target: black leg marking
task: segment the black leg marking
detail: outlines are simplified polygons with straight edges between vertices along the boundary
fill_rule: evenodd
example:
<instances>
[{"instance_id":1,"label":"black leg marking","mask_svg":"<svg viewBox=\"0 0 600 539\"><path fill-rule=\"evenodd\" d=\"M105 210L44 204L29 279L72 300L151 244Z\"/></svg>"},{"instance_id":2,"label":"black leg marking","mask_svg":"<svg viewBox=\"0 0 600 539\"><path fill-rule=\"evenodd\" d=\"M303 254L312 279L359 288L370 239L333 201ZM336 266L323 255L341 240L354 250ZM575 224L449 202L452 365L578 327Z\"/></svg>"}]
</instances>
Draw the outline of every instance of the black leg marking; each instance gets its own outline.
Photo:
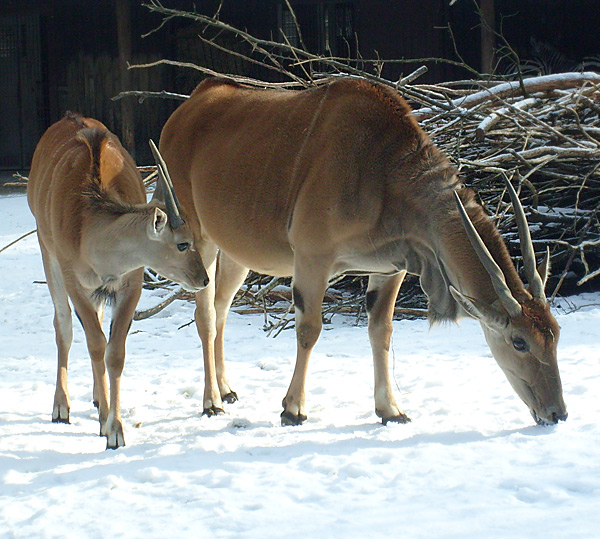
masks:
<instances>
[{"instance_id":1,"label":"black leg marking","mask_svg":"<svg viewBox=\"0 0 600 539\"><path fill-rule=\"evenodd\" d=\"M366 308L367 312L371 312L378 298L378 290L372 290L367 292L366 297Z\"/></svg>"},{"instance_id":2,"label":"black leg marking","mask_svg":"<svg viewBox=\"0 0 600 539\"><path fill-rule=\"evenodd\" d=\"M112 336L114 320L111 320L109 332L109 339L113 337ZM126 333L128 334L131 328L132 324L132 320L130 320L129 323Z\"/></svg>"},{"instance_id":3,"label":"black leg marking","mask_svg":"<svg viewBox=\"0 0 600 539\"><path fill-rule=\"evenodd\" d=\"M82 320L78 312L76 311L78 310L75 310L75 314L81 325L84 330L85 330L85 328L83 324Z\"/></svg>"},{"instance_id":4,"label":"black leg marking","mask_svg":"<svg viewBox=\"0 0 600 539\"><path fill-rule=\"evenodd\" d=\"M303 297L298 288L294 286L293 289L293 299L295 307L295 308L301 310L299 311L305 312L305 306Z\"/></svg>"}]
</instances>

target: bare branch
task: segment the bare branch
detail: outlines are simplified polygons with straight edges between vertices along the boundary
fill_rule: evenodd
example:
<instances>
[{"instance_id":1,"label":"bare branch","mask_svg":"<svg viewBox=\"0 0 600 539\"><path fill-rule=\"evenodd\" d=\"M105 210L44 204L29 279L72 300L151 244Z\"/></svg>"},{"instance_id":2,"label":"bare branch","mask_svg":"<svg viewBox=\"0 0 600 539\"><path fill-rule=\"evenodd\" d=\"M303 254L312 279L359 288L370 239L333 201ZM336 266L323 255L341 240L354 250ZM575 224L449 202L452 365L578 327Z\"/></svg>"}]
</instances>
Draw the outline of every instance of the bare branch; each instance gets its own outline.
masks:
<instances>
[{"instance_id":1,"label":"bare branch","mask_svg":"<svg viewBox=\"0 0 600 539\"><path fill-rule=\"evenodd\" d=\"M528 93L534 93L543 92L556 89L562 89L578 87L591 82L595 84L600 84L600 74L592 72L585 72L583 73L564 73L556 75L548 75L524 80L523 85ZM455 108L472 108L486 101L496 99L504 99L517 94L522 87L518 82L510 81L481 91L453 101L452 104ZM423 118L436 113L435 109L421 109L415 112L418 117Z\"/></svg>"},{"instance_id":2,"label":"bare branch","mask_svg":"<svg viewBox=\"0 0 600 539\"><path fill-rule=\"evenodd\" d=\"M182 298L186 294L185 290L181 289L176 292L167 297L167 298L158 304L148 309L140 311L136 310L134 314L133 320L138 321L146 319L157 314L163 310L173 302L177 299Z\"/></svg>"},{"instance_id":3,"label":"bare branch","mask_svg":"<svg viewBox=\"0 0 600 539\"><path fill-rule=\"evenodd\" d=\"M112 101L116 101L121 99L125 97L137 97L139 103L143 103L147 98L154 98L173 99L182 101L187 99L190 96L185 94L180 94L169 92L163 90L158 92L146 91L124 91L111 98Z\"/></svg>"},{"instance_id":4,"label":"bare branch","mask_svg":"<svg viewBox=\"0 0 600 539\"><path fill-rule=\"evenodd\" d=\"M29 232L21 236L7 245L3 247L0 249L0 253L6 250L20 241L33 234L37 232L37 229Z\"/></svg>"}]
</instances>

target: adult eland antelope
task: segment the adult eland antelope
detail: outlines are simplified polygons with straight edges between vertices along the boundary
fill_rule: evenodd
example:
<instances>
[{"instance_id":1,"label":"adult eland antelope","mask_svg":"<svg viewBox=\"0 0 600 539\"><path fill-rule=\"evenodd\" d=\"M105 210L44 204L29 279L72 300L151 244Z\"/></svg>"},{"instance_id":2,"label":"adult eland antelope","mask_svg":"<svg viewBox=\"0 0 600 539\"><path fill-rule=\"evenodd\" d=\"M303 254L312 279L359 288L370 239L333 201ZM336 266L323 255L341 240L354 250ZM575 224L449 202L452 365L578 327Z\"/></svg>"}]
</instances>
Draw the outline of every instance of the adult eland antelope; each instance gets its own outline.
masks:
<instances>
[{"instance_id":1,"label":"adult eland antelope","mask_svg":"<svg viewBox=\"0 0 600 539\"><path fill-rule=\"evenodd\" d=\"M100 434L107 437L107 449L125 445L120 414L120 379L124 364L126 338L142 288L143 268L147 265L194 292L208 285L207 274L199 254L193 247L193 234L181 217L166 173L161 170L159 185L151 202L147 203L144 185L132 159L115 136L100 122L68 112L64 118L50 127L42 137L34 153L27 189L29 206L35 217L44 268L55 311L54 322L58 352L58 370L52 422L69 422L70 404L67 386L68 356L73 337L70 299L83 326L93 369L93 398L99 412ZM101 327L106 300L114 303L108 343ZM110 383L110 402L106 379L106 367Z\"/></svg>"},{"instance_id":2,"label":"adult eland antelope","mask_svg":"<svg viewBox=\"0 0 600 539\"><path fill-rule=\"evenodd\" d=\"M246 87L224 79L210 79L200 84L189 98L172 114L163 129L159 145L211 280L210 286L196 294L196 322L203 349L205 373L204 412L210 415L222 411L222 402L237 399L226 378L224 360L224 327L230 303L250 268L258 272L278 276L293 276L293 292L296 314L297 358L291 383L283 401L282 424L300 424L306 419L305 384L309 357L321 331L321 305L329 279L338 274L368 274L367 307L375 376L375 411L384 423L409 421L393 397L388 368L388 357L395 299L406 273L417 274L429 300L430 321L455 320L467 314L479 320L492 353L518 395L527 405L537 423L550 425L567 418L556 357L559 328L545 299L544 287L548 266L546 260L538 271L524 213L512 187L508 186L517 215L528 289L518 276L502 238L471 191L462 185L454 168L420 128L404 100L388 88L362 80L346 78L304 91L263 90Z\"/></svg>"}]
</instances>

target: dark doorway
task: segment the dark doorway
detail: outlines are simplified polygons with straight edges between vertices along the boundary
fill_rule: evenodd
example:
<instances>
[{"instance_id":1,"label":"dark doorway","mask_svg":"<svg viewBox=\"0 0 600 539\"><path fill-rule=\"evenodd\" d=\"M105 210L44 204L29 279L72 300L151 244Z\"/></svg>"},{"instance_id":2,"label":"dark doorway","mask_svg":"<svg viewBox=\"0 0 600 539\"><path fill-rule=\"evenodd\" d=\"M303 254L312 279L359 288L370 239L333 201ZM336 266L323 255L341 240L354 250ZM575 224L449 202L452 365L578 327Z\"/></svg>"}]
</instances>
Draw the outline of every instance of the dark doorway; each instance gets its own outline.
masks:
<instances>
[{"instance_id":1,"label":"dark doorway","mask_svg":"<svg viewBox=\"0 0 600 539\"><path fill-rule=\"evenodd\" d=\"M0 169L19 170L29 168L34 149L43 128L43 97L39 17L35 14L21 16L0 16Z\"/></svg>"}]
</instances>

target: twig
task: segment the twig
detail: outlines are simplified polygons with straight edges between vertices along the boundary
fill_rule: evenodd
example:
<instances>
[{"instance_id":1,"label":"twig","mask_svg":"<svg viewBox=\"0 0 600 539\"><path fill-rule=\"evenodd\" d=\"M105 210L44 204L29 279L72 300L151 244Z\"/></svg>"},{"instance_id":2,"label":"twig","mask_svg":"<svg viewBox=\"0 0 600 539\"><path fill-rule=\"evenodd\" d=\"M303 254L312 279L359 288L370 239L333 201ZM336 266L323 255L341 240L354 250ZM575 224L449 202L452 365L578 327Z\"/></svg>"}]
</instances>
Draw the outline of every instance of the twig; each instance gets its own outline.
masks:
<instances>
[{"instance_id":1,"label":"twig","mask_svg":"<svg viewBox=\"0 0 600 539\"><path fill-rule=\"evenodd\" d=\"M187 62L180 62L166 59L163 59L144 64L135 64L128 67L131 69L142 69L154 67L161 65L169 65L192 69L213 77L226 77L241 83L259 87L270 88L283 88L292 86L300 87L304 87L305 83L297 82L275 83L258 80L233 74L226 74L220 73L208 68Z\"/></svg>"},{"instance_id":2,"label":"twig","mask_svg":"<svg viewBox=\"0 0 600 539\"><path fill-rule=\"evenodd\" d=\"M7 245L0 249L0 253L4 251L18 242L27 237L37 232L37 228L21 236Z\"/></svg>"},{"instance_id":3,"label":"twig","mask_svg":"<svg viewBox=\"0 0 600 539\"><path fill-rule=\"evenodd\" d=\"M186 290L180 289L178 291L169 296L164 300L155 306L145 310L140 311L136 310L133 319L137 321L143 320L155 315L164 309L177 299L182 298L186 294Z\"/></svg>"},{"instance_id":4,"label":"twig","mask_svg":"<svg viewBox=\"0 0 600 539\"><path fill-rule=\"evenodd\" d=\"M411 83L418 78L426 73L429 69L425 66L420 66L420 67L408 75L400 79L397 83L397 87L401 87Z\"/></svg>"},{"instance_id":5,"label":"twig","mask_svg":"<svg viewBox=\"0 0 600 539\"><path fill-rule=\"evenodd\" d=\"M183 101L189 98L189 95L184 94L180 94L164 91L157 92L147 91L124 91L119 93L111 98L112 101L117 101L125 97L137 97L139 103L143 103L145 99L150 98L155 98L172 99L179 100ZM130 68L138 67L140 66L130 66Z\"/></svg>"},{"instance_id":6,"label":"twig","mask_svg":"<svg viewBox=\"0 0 600 539\"><path fill-rule=\"evenodd\" d=\"M535 98L523 99L511 107L504 107L493 112L484 119L476 128L476 136L478 140L482 140L487 132L501 119L501 117L506 115L515 108L522 110L529 108L536 104L539 100Z\"/></svg>"}]
</instances>

